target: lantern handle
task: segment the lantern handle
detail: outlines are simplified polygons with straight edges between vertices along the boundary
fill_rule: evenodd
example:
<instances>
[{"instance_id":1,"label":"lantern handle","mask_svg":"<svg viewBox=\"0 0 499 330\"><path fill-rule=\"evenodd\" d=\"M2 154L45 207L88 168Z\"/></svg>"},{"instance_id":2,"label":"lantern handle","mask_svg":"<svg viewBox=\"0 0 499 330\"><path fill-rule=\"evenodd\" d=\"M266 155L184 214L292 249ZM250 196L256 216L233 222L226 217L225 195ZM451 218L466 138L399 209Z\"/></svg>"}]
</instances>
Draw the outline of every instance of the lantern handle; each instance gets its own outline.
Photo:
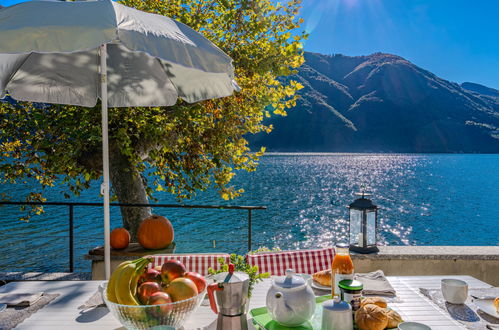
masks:
<instances>
[{"instance_id":1,"label":"lantern handle","mask_svg":"<svg viewBox=\"0 0 499 330\"><path fill-rule=\"evenodd\" d=\"M359 192L355 193L356 196L360 196L362 198L368 197L372 196L372 193L364 191L363 189L361 192Z\"/></svg>"}]
</instances>

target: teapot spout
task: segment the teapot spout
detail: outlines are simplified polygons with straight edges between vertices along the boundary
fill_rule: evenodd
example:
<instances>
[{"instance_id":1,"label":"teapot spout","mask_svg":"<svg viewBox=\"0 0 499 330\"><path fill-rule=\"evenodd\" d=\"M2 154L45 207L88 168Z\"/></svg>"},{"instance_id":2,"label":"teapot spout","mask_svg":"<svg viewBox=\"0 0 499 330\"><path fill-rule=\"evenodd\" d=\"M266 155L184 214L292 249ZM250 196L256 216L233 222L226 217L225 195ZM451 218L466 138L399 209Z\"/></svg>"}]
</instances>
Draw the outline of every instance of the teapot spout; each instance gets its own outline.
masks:
<instances>
[{"instance_id":1,"label":"teapot spout","mask_svg":"<svg viewBox=\"0 0 499 330\"><path fill-rule=\"evenodd\" d=\"M276 292L274 295L274 313L272 314L279 315L292 315L294 314L294 310L287 304L284 298L284 296L282 292Z\"/></svg>"}]
</instances>

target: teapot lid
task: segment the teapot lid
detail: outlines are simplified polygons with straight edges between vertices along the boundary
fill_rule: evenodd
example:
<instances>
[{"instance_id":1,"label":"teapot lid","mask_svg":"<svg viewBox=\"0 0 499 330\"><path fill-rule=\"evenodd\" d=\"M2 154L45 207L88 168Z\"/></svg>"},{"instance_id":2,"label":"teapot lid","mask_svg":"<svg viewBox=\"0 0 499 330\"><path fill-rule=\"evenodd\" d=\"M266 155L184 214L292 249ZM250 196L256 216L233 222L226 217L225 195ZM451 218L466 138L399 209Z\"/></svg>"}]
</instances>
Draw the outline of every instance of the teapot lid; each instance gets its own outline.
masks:
<instances>
[{"instance_id":1,"label":"teapot lid","mask_svg":"<svg viewBox=\"0 0 499 330\"><path fill-rule=\"evenodd\" d=\"M344 301L341 301L340 297L336 296L333 299L325 301L323 305L324 310L336 312L341 312L348 311L352 310L350 304Z\"/></svg>"},{"instance_id":2,"label":"teapot lid","mask_svg":"<svg viewBox=\"0 0 499 330\"><path fill-rule=\"evenodd\" d=\"M286 273L286 276L279 276L274 279L274 284L279 287L287 289L292 288L303 286L306 282L304 278L300 276L295 275L295 271L291 269L287 269L285 273Z\"/></svg>"}]
</instances>

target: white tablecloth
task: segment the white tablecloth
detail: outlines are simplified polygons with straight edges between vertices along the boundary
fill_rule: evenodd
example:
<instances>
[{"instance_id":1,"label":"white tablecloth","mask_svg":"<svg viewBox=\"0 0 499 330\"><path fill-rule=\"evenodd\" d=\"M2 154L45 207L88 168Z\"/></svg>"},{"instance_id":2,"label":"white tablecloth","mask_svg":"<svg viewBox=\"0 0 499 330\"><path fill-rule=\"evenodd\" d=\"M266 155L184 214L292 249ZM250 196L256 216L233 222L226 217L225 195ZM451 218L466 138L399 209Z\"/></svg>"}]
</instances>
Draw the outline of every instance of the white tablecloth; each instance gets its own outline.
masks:
<instances>
[{"instance_id":1,"label":"white tablecloth","mask_svg":"<svg viewBox=\"0 0 499 330\"><path fill-rule=\"evenodd\" d=\"M121 329L119 322L112 316L106 308L96 308L90 311L83 313L76 308L81 305L96 291L100 281L26 281L24 282L12 282L0 288L0 293L7 292L37 292L60 293L59 297L19 325L16 329L42 330L63 329ZM389 276L388 279L397 292L400 302L390 304L390 307L399 312L405 321L415 321L424 323L436 330L464 329L459 323L452 319L419 293L419 287L432 288L439 288L441 278L454 278L466 281L470 288L490 288L488 284L469 276ZM190 318L185 325L185 329L210 329L214 328L215 315L208 306L201 306L195 315ZM266 294L271 283L268 279L256 285L250 303L250 309L264 306Z\"/></svg>"}]
</instances>

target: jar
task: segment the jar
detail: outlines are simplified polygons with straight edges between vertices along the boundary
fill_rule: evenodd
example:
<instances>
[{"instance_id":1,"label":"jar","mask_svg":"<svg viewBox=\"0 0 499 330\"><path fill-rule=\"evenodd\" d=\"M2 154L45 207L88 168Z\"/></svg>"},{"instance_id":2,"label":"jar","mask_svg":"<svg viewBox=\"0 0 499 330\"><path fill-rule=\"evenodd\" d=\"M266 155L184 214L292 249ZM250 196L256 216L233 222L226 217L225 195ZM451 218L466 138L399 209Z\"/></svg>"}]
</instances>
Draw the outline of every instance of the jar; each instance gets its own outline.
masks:
<instances>
[{"instance_id":1,"label":"jar","mask_svg":"<svg viewBox=\"0 0 499 330\"><path fill-rule=\"evenodd\" d=\"M333 259L331 267L332 273L332 296L340 296L341 292L337 284L342 280L348 279L353 280L354 272L354 266L351 258L349 252L349 245L345 243L337 243L336 246L336 253Z\"/></svg>"},{"instance_id":2,"label":"jar","mask_svg":"<svg viewBox=\"0 0 499 330\"><path fill-rule=\"evenodd\" d=\"M341 293L341 299L346 302L350 304L354 312L360 308L360 304L363 287L363 285L360 281L354 280L341 280L338 285L340 289Z\"/></svg>"}]
</instances>

